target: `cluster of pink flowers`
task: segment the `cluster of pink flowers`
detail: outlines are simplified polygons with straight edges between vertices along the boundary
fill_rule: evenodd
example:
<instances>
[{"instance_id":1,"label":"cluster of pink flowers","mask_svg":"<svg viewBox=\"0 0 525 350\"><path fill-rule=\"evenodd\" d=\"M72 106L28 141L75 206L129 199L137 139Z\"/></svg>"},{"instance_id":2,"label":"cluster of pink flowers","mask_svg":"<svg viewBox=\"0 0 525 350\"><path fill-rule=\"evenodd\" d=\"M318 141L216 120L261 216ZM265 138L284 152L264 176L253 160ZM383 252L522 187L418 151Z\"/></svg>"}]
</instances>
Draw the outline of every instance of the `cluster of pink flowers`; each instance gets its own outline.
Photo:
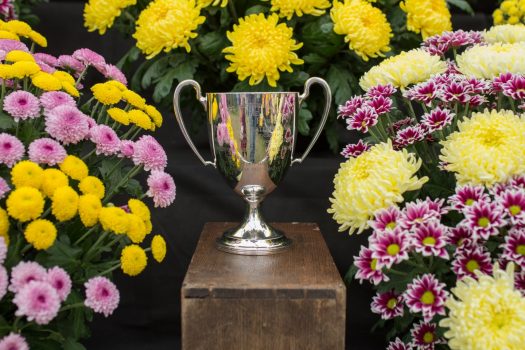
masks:
<instances>
[{"instance_id":1,"label":"cluster of pink flowers","mask_svg":"<svg viewBox=\"0 0 525 350\"><path fill-rule=\"evenodd\" d=\"M430 54L443 56L450 50L482 43L484 42L482 33L477 31L467 31L460 30L452 32L445 32L439 35L436 35L428 38L424 41L423 46Z\"/></svg>"}]
</instances>

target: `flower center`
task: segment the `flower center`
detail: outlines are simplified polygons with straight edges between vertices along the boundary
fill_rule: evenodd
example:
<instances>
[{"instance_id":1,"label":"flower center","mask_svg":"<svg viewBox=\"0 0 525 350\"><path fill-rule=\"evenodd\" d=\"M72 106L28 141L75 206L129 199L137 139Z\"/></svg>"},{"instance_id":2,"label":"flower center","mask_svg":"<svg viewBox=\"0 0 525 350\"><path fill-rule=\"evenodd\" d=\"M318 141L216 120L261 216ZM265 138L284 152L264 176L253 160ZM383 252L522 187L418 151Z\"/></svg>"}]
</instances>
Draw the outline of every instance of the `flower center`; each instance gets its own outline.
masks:
<instances>
[{"instance_id":1,"label":"flower center","mask_svg":"<svg viewBox=\"0 0 525 350\"><path fill-rule=\"evenodd\" d=\"M370 268L375 271L377 268L377 259L372 259L370 264Z\"/></svg>"},{"instance_id":2,"label":"flower center","mask_svg":"<svg viewBox=\"0 0 525 350\"><path fill-rule=\"evenodd\" d=\"M474 204L475 202L475 200L471 198L470 198L465 201L465 205L470 206Z\"/></svg>"},{"instance_id":3,"label":"flower center","mask_svg":"<svg viewBox=\"0 0 525 350\"><path fill-rule=\"evenodd\" d=\"M432 305L435 301L435 296L433 292L431 291L425 291L420 299L423 304L428 305Z\"/></svg>"},{"instance_id":4,"label":"flower center","mask_svg":"<svg viewBox=\"0 0 525 350\"><path fill-rule=\"evenodd\" d=\"M40 294L41 295L38 295L37 299L39 303L43 303L42 304L46 302L46 297L44 295Z\"/></svg>"},{"instance_id":5,"label":"flower center","mask_svg":"<svg viewBox=\"0 0 525 350\"><path fill-rule=\"evenodd\" d=\"M22 104L22 106L27 104L27 100L25 99L21 99L18 101L21 106Z\"/></svg>"},{"instance_id":6,"label":"flower center","mask_svg":"<svg viewBox=\"0 0 525 350\"><path fill-rule=\"evenodd\" d=\"M388 309L394 309L396 307L397 303L397 299L396 298L392 298L388 300L387 305L386 305Z\"/></svg>"},{"instance_id":7,"label":"flower center","mask_svg":"<svg viewBox=\"0 0 525 350\"><path fill-rule=\"evenodd\" d=\"M513 315L510 314L509 310L502 310L504 311L496 312L494 315L492 321L492 326L496 328L496 329L500 329L506 327L508 324L510 318L511 320Z\"/></svg>"},{"instance_id":8,"label":"flower center","mask_svg":"<svg viewBox=\"0 0 525 350\"><path fill-rule=\"evenodd\" d=\"M516 253L521 254L519 255L525 256L525 245L521 244L516 247Z\"/></svg>"},{"instance_id":9,"label":"flower center","mask_svg":"<svg viewBox=\"0 0 525 350\"><path fill-rule=\"evenodd\" d=\"M422 242L424 246L434 246L436 243L436 239L434 237L430 236L425 238L424 238Z\"/></svg>"},{"instance_id":10,"label":"flower center","mask_svg":"<svg viewBox=\"0 0 525 350\"><path fill-rule=\"evenodd\" d=\"M107 297L109 294L108 290L105 288L104 287L101 291L101 296L103 297Z\"/></svg>"},{"instance_id":11,"label":"flower center","mask_svg":"<svg viewBox=\"0 0 525 350\"><path fill-rule=\"evenodd\" d=\"M509 210L512 216L516 216L517 215L521 212L522 208L518 205L513 205L509 207Z\"/></svg>"},{"instance_id":12,"label":"flower center","mask_svg":"<svg viewBox=\"0 0 525 350\"><path fill-rule=\"evenodd\" d=\"M434 334L431 332L425 332L423 336L423 342L427 344L429 344L433 342L434 340Z\"/></svg>"},{"instance_id":13,"label":"flower center","mask_svg":"<svg viewBox=\"0 0 525 350\"><path fill-rule=\"evenodd\" d=\"M7 142L2 145L5 150L8 150L12 148L12 147L11 143Z\"/></svg>"},{"instance_id":14,"label":"flower center","mask_svg":"<svg viewBox=\"0 0 525 350\"><path fill-rule=\"evenodd\" d=\"M388 255L393 256L397 255L399 253L400 249L399 245L394 243L395 244L391 244L387 247L387 251Z\"/></svg>"},{"instance_id":15,"label":"flower center","mask_svg":"<svg viewBox=\"0 0 525 350\"><path fill-rule=\"evenodd\" d=\"M491 127L490 131L489 129L485 130L480 130L478 136L480 143L486 146L493 147L501 146L506 138L504 134L501 131L492 129Z\"/></svg>"},{"instance_id":16,"label":"flower center","mask_svg":"<svg viewBox=\"0 0 525 350\"><path fill-rule=\"evenodd\" d=\"M387 224L386 224L385 228L388 229L394 229L396 226L396 222L392 222L394 221L390 222Z\"/></svg>"},{"instance_id":17,"label":"flower center","mask_svg":"<svg viewBox=\"0 0 525 350\"><path fill-rule=\"evenodd\" d=\"M484 228L488 227L490 223L491 223L489 218L487 217L482 217L478 219L478 226Z\"/></svg>"},{"instance_id":18,"label":"flower center","mask_svg":"<svg viewBox=\"0 0 525 350\"><path fill-rule=\"evenodd\" d=\"M466 267L467 270L472 273L473 272L476 270L479 270L480 267L478 262L476 260L472 259L467 262Z\"/></svg>"}]
</instances>

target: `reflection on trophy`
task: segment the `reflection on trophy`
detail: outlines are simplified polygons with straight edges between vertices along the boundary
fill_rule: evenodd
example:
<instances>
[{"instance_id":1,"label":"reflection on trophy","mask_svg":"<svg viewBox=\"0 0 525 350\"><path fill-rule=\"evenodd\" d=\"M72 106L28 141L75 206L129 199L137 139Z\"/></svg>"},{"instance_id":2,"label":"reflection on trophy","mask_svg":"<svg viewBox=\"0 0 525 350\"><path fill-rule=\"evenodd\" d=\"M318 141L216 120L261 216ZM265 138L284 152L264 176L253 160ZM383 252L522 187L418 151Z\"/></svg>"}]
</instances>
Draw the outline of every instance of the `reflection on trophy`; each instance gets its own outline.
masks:
<instances>
[{"instance_id":1,"label":"reflection on trophy","mask_svg":"<svg viewBox=\"0 0 525 350\"><path fill-rule=\"evenodd\" d=\"M281 181L289 167L295 163L300 163L305 159L321 133L329 113L331 98L331 94L328 84L321 78L311 78L306 81L304 94L300 95L294 92L226 93L209 93L203 98L200 86L196 81L188 80L181 82L176 88L173 101L175 114L184 136L191 148L204 165L211 165L218 169L230 186L248 203L244 220L239 226L226 232L217 241L218 249L231 253L250 255L264 255L279 252L289 247L291 242L284 234L267 224L260 214L259 207L265 196L272 192ZM193 143L185 127L180 109L179 96L182 89L188 85L193 86L200 101L208 113L209 123L209 137L214 161L205 161ZM310 86L315 83L321 84L325 92L326 103L319 127L310 144L300 158L293 158L294 150L297 134L297 113L303 100L308 97Z\"/></svg>"}]
</instances>

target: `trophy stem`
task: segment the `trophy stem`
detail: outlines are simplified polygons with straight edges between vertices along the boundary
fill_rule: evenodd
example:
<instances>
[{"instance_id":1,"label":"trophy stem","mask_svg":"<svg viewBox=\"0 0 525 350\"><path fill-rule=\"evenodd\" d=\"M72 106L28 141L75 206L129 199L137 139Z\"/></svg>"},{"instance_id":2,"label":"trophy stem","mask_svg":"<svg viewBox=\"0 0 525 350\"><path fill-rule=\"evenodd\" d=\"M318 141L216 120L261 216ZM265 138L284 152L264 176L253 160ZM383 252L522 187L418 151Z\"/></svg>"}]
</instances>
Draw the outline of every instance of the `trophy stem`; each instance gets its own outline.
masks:
<instances>
[{"instance_id":1,"label":"trophy stem","mask_svg":"<svg viewBox=\"0 0 525 350\"><path fill-rule=\"evenodd\" d=\"M280 231L275 229L266 223L261 214L260 209L260 203L265 199L265 187L258 185L248 185L240 189L247 204L246 214L243 221L238 227L226 231L216 242L218 249L229 253L245 255L266 255L280 252L290 247L291 241Z\"/></svg>"}]
</instances>

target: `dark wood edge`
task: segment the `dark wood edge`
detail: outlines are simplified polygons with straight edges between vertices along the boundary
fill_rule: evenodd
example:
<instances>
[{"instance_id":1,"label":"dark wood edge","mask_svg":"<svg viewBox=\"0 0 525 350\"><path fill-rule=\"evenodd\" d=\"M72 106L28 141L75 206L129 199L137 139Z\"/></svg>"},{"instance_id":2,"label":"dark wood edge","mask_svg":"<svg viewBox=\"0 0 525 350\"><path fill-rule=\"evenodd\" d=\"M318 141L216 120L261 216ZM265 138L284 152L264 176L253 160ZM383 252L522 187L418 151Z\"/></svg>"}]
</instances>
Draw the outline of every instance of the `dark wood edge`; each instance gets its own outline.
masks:
<instances>
[{"instance_id":1,"label":"dark wood edge","mask_svg":"<svg viewBox=\"0 0 525 350\"><path fill-rule=\"evenodd\" d=\"M182 297L186 299L205 299L209 298L222 299L337 299L340 290L344 292L344 286L337 286L337 289L282 289L247 289L225 288L215 288L211 289L201 288L182 288Z\"/></svg>"}]
</instances>

